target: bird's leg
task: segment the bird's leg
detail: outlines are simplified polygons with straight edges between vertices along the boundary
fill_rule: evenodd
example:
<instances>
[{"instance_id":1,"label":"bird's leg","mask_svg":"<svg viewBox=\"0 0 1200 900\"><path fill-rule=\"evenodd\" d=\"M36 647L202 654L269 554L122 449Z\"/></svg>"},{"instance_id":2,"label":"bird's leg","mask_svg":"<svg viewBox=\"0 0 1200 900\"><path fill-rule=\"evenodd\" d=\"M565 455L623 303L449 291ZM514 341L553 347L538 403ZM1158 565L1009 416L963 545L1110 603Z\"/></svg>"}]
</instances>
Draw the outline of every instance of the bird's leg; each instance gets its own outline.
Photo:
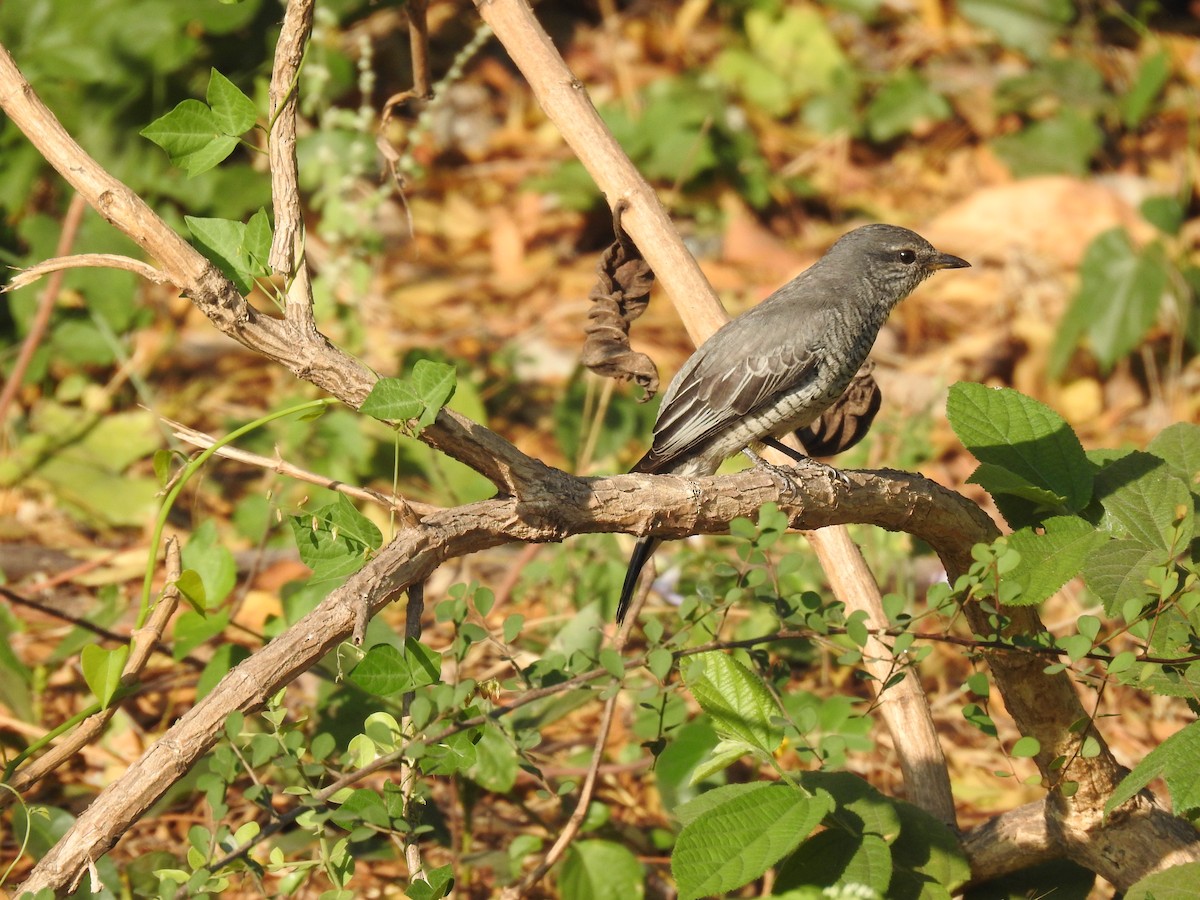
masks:
<instances>
[{"instance_id":1,"label":"bird's leg","mask_svg":"<svg viewBox=\"0 0 1200 900\"><path fill-rule=\"evenodd\" d=\"M742 452L750 459L754 466L772 477L779 489L781 497L791 499L797 495L797 485L793 478L794 468L785 466L778 466L768 462L747 446Z\"/></svg>"},{"instance_id":2,"label":"bird's leg","mask_svg":"<svg viewBox=\"0 0 1200 900\"><path fill-rule=\"evenodd\" d=\"M761 443L784 454L793 460L798 468L805 467L818 469L849 487L850 479L846 473L834 467L805 455L774 438L769 436L761 439Z\"/></svg>"}]
</instances>

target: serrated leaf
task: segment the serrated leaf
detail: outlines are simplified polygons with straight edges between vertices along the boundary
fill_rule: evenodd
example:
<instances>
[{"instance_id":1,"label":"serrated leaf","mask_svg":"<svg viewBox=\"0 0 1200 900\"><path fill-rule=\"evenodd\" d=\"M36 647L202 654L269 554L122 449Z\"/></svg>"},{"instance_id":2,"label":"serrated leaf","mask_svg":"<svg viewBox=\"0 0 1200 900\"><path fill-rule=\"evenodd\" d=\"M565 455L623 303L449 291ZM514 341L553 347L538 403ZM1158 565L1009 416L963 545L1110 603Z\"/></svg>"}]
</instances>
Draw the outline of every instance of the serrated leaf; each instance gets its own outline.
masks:
<instances>
[{"instance_id":1,"label":"serrated leaf","mask_svg":"<svg viewBox=\"0 0 1200 900\"><path fill-rule=\"evenodd\" d=\"M224 134L212 110L199 100L189 99L183 101L168 113L143 128L140 134L161 147L167 153L173 164L184 169L191 178L213 168L229 156L238 143L238 137Z\"/></svg>"},{"instance_id":2,"label":"serrated leaf","mask_svg":"<svg viewBox=\"0 0 1200 900\"><path fill-rule=\"evenodd\" d=\"M1188 422L1180 422L1167 427L1154 438L1147 447L1148 451L1166 462L1170 470L1194 490L1200 486L1200 425Z\"/></svg>"},{"instance_id":3,"label":"serrated leaf","mask_svg":"<svg viewBox=\"0 0 1200 900\"><path fill-rule=\"evenodd\" d=\"M697 763L691 775L688 783L692 786L697 786L754 751L754 747L741 740L721 740L710 752L708 756Z\"/></svg>"},{"instance_id":4,"label":"serrated leaf","mask_svg":"<svg viewBox=\"0 0 1200 900\"><path fill-rule=\"evenodd\" d=\"M1096 548L1107 540L1106 536L1085 520L1074 516L1058 516L1044 520L1044 534L1036 534L1032 528L1022 528L1007 537L1008 544L1020 554L1020 562L1008 577L1021 585L1021 595L1013 602L1017 605L1031 605L1040 603L1052 596L1065 584L1081 572L1085 563Z\"/></svg>"},{"instance_id":5,"label":"serrated leaf","mask_svg":"<svg viewBox=\"0 0 1200 900\"><path fill-rule=\"evenodd\" d=\"M704 813L693 818L682 829L672 855L671 866L682 900L690 900L731 890L752 881L781 859L812 831L833 808L833 800L826 794L809 796L785 783L732 786L743 789L718 788L682 807L681 811L704 799Z\"/></svg>"},{"instance_id":6,"label":"serrated leaf","mask_svg":"<svg viewBox=\"0 0 1200 900\"><path fill-rule=\"evenodd\" d=\"M1117 538L1129 537L1147 546L1158 547L1170 553L1176 553L1190 542L1194 529L1193 500L1187 484L1174 473L1161 458L1149 453L1134 451L1102 468L1095 478L1095 495L1105 510L1101 525ZM1180 510L1187 511L1180 522L1175 521Z\"/></svg>"},{"instance_id":7,"label":"serrated leaf","mask_svg":"<svg viewBox=\"0 0 1200 900\"><path fill-rule=\"evenodd\" d=\"M1182 816L1200 808L1200 722L1193 721L1149 752L1137 766L1123 779L1105 805L1104 810L1106 816L1118 806L1132 797L1157 777L1162 777L1167 785L1175 812Z\"/></svg>"},{"instance_id":8,"label":"serrated leaf","mask_svg":"<svg viewBox=\"0 0 1200 900\"><path fill-rule=\"evenodd\" d=\"M1012 389L992 389L979 384L960 382L951 387L947 405L947 414L958 438L981 462L1008 470L1025 482L1065 498L1065 511L1079 512L1089 503L1092 492L1091 470L1078 438L1062 417L1043 404Z\"/></svg>"},{"instance_id":9,"label":"serrated leaf","mask_svg":"<svg viewBox=\"0 0 1200 900\"><path fill-rule=\"evenodd\" d=\"M1087 586L1101 601L1107 614L1114 617L1122 614L1122 609L1127 602L1134 600L1139 608L1149 597L1150 588L1145 584L1150 567L1163 563L1163 552L1135 540L1110 540L1093 551L1084 565L1082 573Z\"/></svg>"},{"instance_id":10,"label":"serrated leaf","mask_svg":"<svg viewBox=\"0 0 1200 900\"><path fill-rule=\"evenodd\" d=\"M870 834L848 835L836 829L830 829L811 836L780 866L775 885L776 892L784 892L810 885L821 887L832 887L840 885L866 885L882 898L894 876L891 852L888 844L876 835Z\"/></svg>"},{"instance_id":11,"label":"serrated leaf","mask_svg":"<svg viewBox=\"0 0 1200 900\"><path fill-rule=\"evenodd\" d=\"M254 126L257 116L257 111L253 102L242 91L214 67L211 71L206 97L216 125L220 131L229 136L239 136Z\"/></svg>"},{"instance_id":12,"label":"serrated leaf","mask_svg":"<svg viewBox=\"0 0 1200 900\"><path fill-rule=\"evenodd\" d=\"M1053 509L1065 506L1068 500L1065 496L1033 484L1020 475L1000 466L989 463L981 463L967 480L970 483L978 484L994 497L1001 495L1011 495L1027 500L1041 508Z\"/></svg>"},{"instance_id":13,"label":"serrated leaf","mask_svg":"<svg viewBox=\"0 0 1200 900\"><path fill-rule=\"evenodd\" d=\"M892 800L901 821L901 834L891 846L894 874L885 896L892 900L948 900L970 877L970 868L958 838L953 830L929 813L907 802Z\"/></svg>"},{"instance_id":14,"label":"serrated leaf","mask_svg":"<svg viewBox=\"0 0 1200 900\"><path fill-rule=\"evenodd\" d=\"M760 678L730 655L717 652L709 652L695 656L685 671L685 685L712 720L713 728L723 737L742 742L767 754L772 754L782 740L782 731L771 723L771 719L780 715L779 706Z\"/></svg>"},{"instance_id":15,"label":"serrated leaf","mask_svg":"<svg viewBox=\"0 0 1200 900\"><path fill-rule=\"evenodd\" d=\"M81 650L81 668L85 681L102 706L106 708L119 688L122 672L130 654L130 646L126 644L111 649L107 649L95 644L89 644Z\"/></svg>"},{"instance_id":16,"label":"serrated leaf","mask_svg":"<svg viewBox=\"0 0 1200 900\"><path fill-rule=\"evenodd\" d=\"M837 805L826 824L838 827L843 833L876 835L889 844L900 834L900 819L893 802L859 776L852 773L821 770L801 773L799 780L804 787L813 792L822 791L833 797Z\"/></svg>"}]
</instances>

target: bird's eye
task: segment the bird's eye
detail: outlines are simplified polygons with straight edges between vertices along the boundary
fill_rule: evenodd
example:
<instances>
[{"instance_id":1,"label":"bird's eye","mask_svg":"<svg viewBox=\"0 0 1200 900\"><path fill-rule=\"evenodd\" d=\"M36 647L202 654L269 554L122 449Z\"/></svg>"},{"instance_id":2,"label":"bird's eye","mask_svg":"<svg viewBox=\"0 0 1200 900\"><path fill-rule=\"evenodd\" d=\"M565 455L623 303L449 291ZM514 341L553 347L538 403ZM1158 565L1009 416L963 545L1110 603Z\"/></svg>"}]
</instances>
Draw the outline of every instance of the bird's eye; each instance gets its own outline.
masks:
<instances>
[{"instance_id":1,"label":"bird's eye","mask_svg":"<svg viewBox=\"0 0 1200 900\"><path fill-rule=\"evenodd\" d=\"M916 260L916 253L910 249L903 249L896 254L899 261L905 264L913 264Z\"/></svg>"}]
</instances>

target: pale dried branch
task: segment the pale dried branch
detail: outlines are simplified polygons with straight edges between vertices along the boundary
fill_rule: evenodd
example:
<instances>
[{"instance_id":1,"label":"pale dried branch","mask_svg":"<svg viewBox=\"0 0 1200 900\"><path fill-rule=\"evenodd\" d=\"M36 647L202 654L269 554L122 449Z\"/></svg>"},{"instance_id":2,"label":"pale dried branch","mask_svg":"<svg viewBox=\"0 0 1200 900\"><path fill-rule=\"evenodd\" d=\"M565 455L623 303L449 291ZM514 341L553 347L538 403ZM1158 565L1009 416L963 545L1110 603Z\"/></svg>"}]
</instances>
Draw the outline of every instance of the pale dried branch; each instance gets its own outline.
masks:
<instances>
[{"instance_id":1,"label":"pale dried branch","mask_svg":"<svg viewBox=\"0 0 1200 900\"><path fill-rule=\"evenodd\" d=\"M272 458L230 446L223 446L216 451L215 455L255 467L268 470L292 479L342 493L353 498L370 502L395 510L406 524L414 524L422 516L438 511L441 507L410 500L398 495L389 496L377 490L352 485L302 468L284 460L278 453ZM217 438L160 415L160 420L170 427L174 436L183 442L202 449L206 449L216 443Z\"/></svg>"},{"instance_id":2,"label":"pale dried branch","mask_svg":"<svg viewBox=\"0 0 1200 900\"><path fill-rule=\"evenodd\" d=\"M268 262L275 271L289 278L295 275L303 262L304 231L298 181L296 110L298 101L297 82L313 20L314 0L289 0L276 48L269 90L269 132L268 139L274 219L274 233ZM311 320L311 296L306 312L298 309L293 312ZM289 311L294 303L303 303L303 298L289 299Z\"/></svg>"},{"instance_id":3,"label":"pale dried branch","mask_svg":"<svg viewBox=\"0 0 1200 900\"><path fill-rule=\"evenodd\" d=\"M0 395L0 423L6 422L8 409L21 385L28 367L48 328L62 279L62 274L55 276L45 287L38 301L38 305L26 336ZM65 254L72 246L86 207L84 200L77 194L72 198L60 235L57 250L58 255Z\"/></svg>"},{"instance_id":4,"label":"pale dried branch","mask_svg":"<svg viewBox=\"0 0 1200 900\"><path fill-rule=\"evenodd\" d=\"M113 268L131 272L154 283L163 284L172 281L169 277L151 265L143 261L120 255L95 253L56 257L42 261L20 271L0 292L15 290L31 284L50 273L77 268Z\"/></svg>"}]
</instances>

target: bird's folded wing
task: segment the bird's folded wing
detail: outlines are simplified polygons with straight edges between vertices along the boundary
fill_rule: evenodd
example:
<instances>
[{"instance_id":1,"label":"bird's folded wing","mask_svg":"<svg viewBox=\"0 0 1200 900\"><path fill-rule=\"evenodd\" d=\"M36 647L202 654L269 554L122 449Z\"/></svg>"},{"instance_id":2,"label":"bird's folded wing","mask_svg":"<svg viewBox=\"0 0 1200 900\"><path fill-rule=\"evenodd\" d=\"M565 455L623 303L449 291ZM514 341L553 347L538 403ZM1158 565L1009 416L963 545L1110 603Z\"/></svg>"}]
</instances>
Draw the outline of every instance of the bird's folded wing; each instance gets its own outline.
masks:
<instances>
[{"instance_id":1,"label":"bird's folded wing","mask_svg":"<svg viewBox=\"0 0 1200 900\"><path fill-rule=\"evenodd\" d=\"M813 379L819 364L819 356L805 347L783 346L766 355L750 353L734 359L721 360L725 365L715 365L716 360L705 360L706 365L698 365L668 398L670 402L657 423L653 447L647 458L651 471L665 471L675 461L698 449L715 436L750 415L768 406L782 394L800 390Z\"/></svg>"}]
</instances>

